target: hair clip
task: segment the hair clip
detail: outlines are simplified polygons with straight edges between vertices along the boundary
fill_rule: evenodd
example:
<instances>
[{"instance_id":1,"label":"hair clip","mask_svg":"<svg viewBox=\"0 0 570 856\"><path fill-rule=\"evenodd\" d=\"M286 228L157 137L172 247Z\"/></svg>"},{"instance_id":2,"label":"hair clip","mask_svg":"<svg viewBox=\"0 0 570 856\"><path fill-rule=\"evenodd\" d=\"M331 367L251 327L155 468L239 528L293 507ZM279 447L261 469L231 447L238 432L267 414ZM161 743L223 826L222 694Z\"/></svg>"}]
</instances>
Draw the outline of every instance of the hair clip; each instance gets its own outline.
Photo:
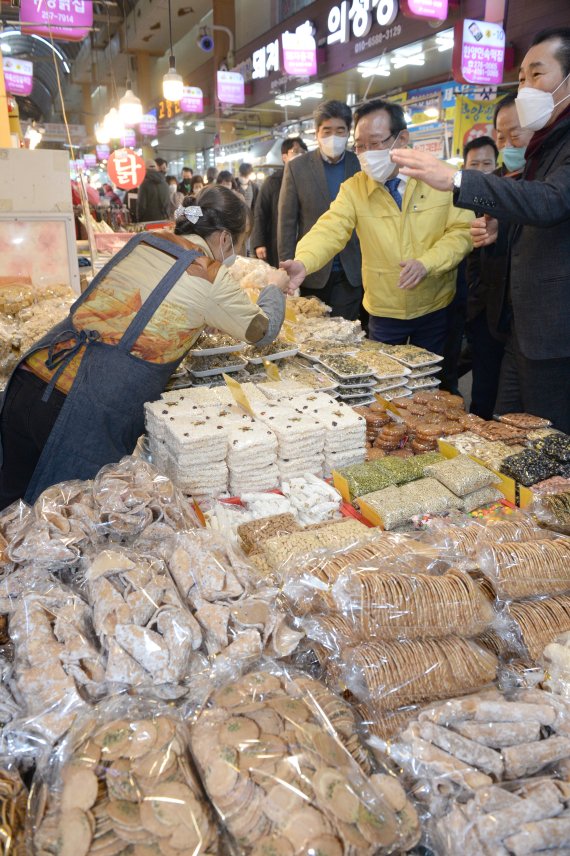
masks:
<instances>
[{"instance_id":1,"label":"hair clip","mask_svg":"<svg viewBox=\"0 0 570 856\"><path fill-rule=\"evenodd\" d=\"M203 214L201 207L197 206L189 206L185 208L182 206L180 206L175 210L174 215L175 219L178 219L183 216L194 225Z\"/></svg>"}]
</instances>

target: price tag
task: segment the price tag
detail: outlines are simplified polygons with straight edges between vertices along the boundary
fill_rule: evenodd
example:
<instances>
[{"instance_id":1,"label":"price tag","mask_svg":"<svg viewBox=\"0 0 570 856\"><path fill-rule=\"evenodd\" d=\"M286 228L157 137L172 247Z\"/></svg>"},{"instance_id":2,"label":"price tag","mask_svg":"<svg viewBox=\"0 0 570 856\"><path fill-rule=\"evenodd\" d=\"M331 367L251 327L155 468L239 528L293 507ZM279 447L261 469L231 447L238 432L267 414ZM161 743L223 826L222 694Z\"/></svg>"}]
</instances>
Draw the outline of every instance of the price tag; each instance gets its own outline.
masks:
<instances>
[{"instance_id":1,"label":"price tag","mask_svg":"<svg viewBox=\"0 0 570 856\"><path fill-rule=\"evenodd\" d=\"M273 381L280 381L281 377L277 366L275 362L265 359L263 362L266 372L268 378Z\"/></svg>"},{"instance_id":2,"label":"price tag","mask_svg":"<svg viewBox=\"0 0 570 856\"><path fill-rule=\"evenodd\" d=\"M223 376L226 383L236 403L247 413L252 417L256 416L247 397L240 383L232 378L230 375L224 373Z\"/></svg>"},{"instance_id":3,"label":"price tag","mask_svg":"<svg viewBox=\"0 0 570 856\"><path fill-rule=\"evenodd\" d=\"M390 402L382 397L379 393L374 393L375 397L380 404L386 409L394 413L395 415L400 416L400 412L398 408Z\"/></svg>"}]
</instances>

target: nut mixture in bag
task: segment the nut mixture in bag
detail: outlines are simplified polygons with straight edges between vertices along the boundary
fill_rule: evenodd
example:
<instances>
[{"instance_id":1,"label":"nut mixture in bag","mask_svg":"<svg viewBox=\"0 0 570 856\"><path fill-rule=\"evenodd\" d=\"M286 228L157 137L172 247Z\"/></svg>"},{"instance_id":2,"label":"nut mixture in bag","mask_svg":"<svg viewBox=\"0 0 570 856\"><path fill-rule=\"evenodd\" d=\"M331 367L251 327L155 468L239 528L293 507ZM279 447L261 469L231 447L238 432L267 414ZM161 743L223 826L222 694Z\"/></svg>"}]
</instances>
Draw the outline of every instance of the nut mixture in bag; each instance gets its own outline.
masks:
<instances>
[{"instance_id":1,"label":"nut mixture in bag","mask_svg":"<svg viewBox=\"0 0 570 856\"><path fill-rule=\"evenodd\" d=\"M462 497L475 491L492 486L498 482L498 477L466 456L460 455L452 459L428 466L425 470L425 475L434 477L455 494Z\"/></svg>"},{"instance_id":2,"label":"nut mixture in bag","mask_svg":"<svg viewBox=\"0 0 570 856\"><path fill-rule=\"evenodd\" d=\"M207 792L233 838L236 854L286 853L292 856L315 852L327 856L337 856L357 852L362 855L401 852L414 846L419 838L419 822L415 811L396 779L386 776L367 776L344 746L341 731L353 726L345 703L324 690L328 703L325 707L313 692L316 682L303 676L293 677L278 671L263 670L250 673L214 692L192 727L191 745Z\"/></svg>"},{"instance_id":3,"label":"nut mixture in bag","mask_svg":"<svg viewBox=\"0 0 570 856\"><path fill-rule=\"evenodd\" d=\"M143 705L123 704L122 715L106 717L103 710L100 717L90 716L72 736L54 782L38 782L37 789L34 847L38 856L87 856L107 853L160 854L164 856L181 853L214 854L218 852L218 832L189 759L187 728L166 710L148 708L146 713Z\"/></svg>"}]
</instances>

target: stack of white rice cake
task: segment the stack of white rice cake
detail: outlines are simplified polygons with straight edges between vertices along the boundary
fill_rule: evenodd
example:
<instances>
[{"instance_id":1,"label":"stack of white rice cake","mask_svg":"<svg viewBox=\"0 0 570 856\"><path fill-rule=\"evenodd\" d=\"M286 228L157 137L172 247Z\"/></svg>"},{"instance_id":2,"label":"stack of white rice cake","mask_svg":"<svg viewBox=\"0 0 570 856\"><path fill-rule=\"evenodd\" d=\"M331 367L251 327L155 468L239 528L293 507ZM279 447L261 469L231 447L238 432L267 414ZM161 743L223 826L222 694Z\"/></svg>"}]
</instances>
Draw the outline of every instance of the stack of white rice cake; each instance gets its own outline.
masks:
<instances>
[{"instance_id":1,"label":"stack of white rice cake","mask_svg":"<svg viewBox=\"0 0 570 856\"><path fill-rule=\"evenodd\" d=\"M145 405L146 425L152 459L156 466L184 490L198 499L210 498L226 494L238 496L245 492L274 489L290 479L308 474L329 477L331 470L365 460L366 421L350 407L336 401L326 394L309 390L301 395L284 381L281 401L276 400L279 384L266 384L271 390L270 397L263 393L265 385L243 384L243 388L255 414L254 419L235 404L228 388L189 389L164 393L162 400Z\"/></svg>"}]
</instances>

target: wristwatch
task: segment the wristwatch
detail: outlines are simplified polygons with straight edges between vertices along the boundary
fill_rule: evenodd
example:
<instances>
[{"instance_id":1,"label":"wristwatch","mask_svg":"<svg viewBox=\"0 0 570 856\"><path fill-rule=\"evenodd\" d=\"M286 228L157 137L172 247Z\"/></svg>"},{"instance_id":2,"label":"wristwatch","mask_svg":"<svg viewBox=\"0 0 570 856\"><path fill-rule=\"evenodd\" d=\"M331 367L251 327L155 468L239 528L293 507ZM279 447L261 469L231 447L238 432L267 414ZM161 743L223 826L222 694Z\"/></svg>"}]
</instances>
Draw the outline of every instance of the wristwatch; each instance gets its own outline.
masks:
<instances>
[{"instance_id":1,"label":"wristwatch","mask_svg":"<svg viewBox=\"0 0 570 856\"><path fill-rule=\"evenodd\" d=\"M452 183L452 187L454 194L458 193L461 187L462 175L462 170L457 170L453 176Z\"/></svg>"}]
</instances>

